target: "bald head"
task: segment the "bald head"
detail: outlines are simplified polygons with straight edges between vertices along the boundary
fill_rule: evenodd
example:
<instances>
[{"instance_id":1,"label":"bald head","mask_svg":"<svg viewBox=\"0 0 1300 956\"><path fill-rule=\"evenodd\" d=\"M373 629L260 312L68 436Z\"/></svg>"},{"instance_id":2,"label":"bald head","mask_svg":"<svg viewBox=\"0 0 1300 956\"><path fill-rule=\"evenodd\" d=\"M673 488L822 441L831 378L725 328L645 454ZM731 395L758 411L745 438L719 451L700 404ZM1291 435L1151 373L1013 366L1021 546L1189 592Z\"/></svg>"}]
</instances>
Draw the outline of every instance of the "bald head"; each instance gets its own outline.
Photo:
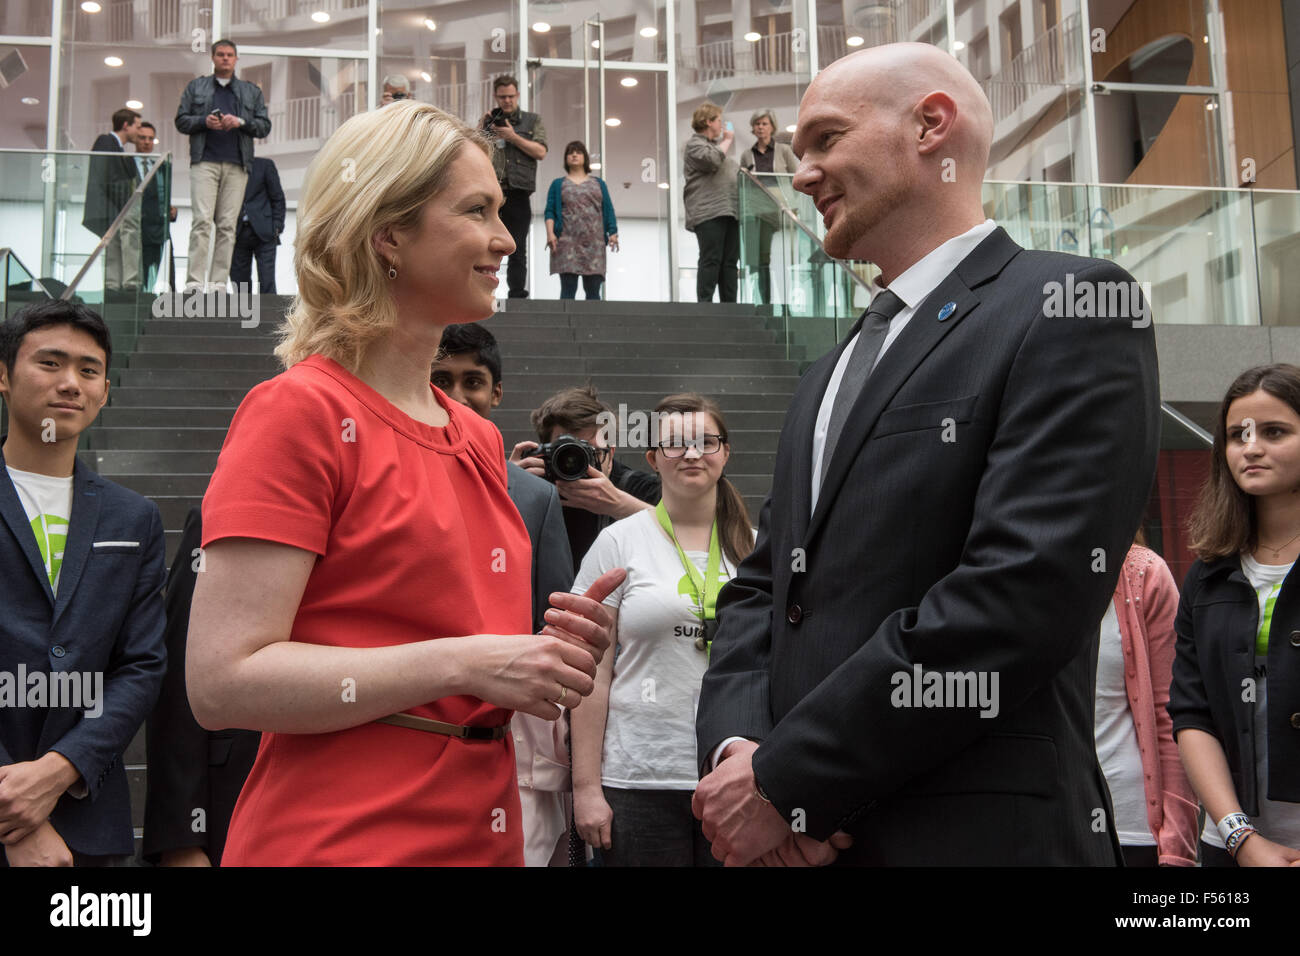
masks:
<instances>
[{"instance_id":1,"label":"bald head","mask_svg":"<svg viewBox=\"0 0 1300 956\"><path fill-rule=\"evenodd\" d=\"M827 227L824 247L834 257L871 260L895 275L938 245L983 221L981 186L993 138L992 112L980 85L951 55L929 44L901 43L867 49L836 60L810 84L802 100L793 147L801 161L794 188L813 197Z\"/></svg>"},{"instance_id":2,"label":"bald head","mask_svg":"<svg viewBox=\"0 0 1300 956\"><path fill-rule=\"evenodd\" d=\"M952 56L936 46L920 43L895 43L855 52L835 61L816 77L806 93L806 97L824 84L824 95L849 109L865 108L868 104L900 118L910 115L928 95L937 92L946 93L955 103L957 116L945 152L957 159L959 167L969 164L982 180L991 147L994 126L991 108L984 92L972 75Z\"/></svg>"}]
</instances>

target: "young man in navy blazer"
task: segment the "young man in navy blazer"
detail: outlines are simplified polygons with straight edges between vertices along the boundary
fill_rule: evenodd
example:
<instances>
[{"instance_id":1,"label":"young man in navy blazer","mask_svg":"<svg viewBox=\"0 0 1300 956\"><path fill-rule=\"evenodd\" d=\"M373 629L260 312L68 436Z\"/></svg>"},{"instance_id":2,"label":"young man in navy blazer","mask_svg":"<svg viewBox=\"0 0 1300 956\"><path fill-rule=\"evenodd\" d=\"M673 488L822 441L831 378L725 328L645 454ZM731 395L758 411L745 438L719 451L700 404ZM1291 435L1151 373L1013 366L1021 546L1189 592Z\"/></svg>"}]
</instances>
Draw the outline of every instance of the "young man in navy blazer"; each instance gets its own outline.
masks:
<instances>
[{"instance_id":1,"label":"young man in navy blazer","mask_svg":"<svg viewBox=\"0 0 1300 956\"><path fill-rule=\"evenodd\" d=\"M0 327L0 391L9 412L9 430L0 447L0 565L7 570L0 627L0 839L7 865L110 865L123 863L133 850L133 834L123 752L157 699L165 668L163 625L164 536L157 505L96 475L76 458L78 439L107 401L111 342L103 319L83 306L60 300L26 306Z\"/></svg>"}]
</instances>

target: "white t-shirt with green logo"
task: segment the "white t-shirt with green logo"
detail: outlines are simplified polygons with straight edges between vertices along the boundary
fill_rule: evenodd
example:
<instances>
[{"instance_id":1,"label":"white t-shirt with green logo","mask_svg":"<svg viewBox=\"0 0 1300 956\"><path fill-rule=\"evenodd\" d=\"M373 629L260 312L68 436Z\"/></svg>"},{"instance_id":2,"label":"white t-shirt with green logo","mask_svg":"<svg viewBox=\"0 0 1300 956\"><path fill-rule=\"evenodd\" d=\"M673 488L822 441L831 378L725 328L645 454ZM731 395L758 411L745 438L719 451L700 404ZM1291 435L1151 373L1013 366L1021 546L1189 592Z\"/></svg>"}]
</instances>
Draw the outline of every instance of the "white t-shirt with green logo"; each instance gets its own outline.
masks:
<instances>
[{"instance_id":1,"label":"white t-shirt with green logo","mask_svg":"<svg viewBox=\"0 0 1300 956\"><path fill-rule=\"evenodd\" d=\"M73 496L73 477L60 478L22 471L7 466L7 471L25 511L41 554L52 589L56 594L68 532Z\"/></svg>"},{"instance_id":2,"label":"white t-shirt with green logo","mask_svg":"<svg viewBox=\"0 0 1300 956\"><path fill-rule=\"evenodd\" d=\"M694 790L698 783L695 724L701 682L708 663L706 652L695 645L703 630L695 608L690 581L676 549L659 524L654 510L642 510L603 529L588 552L571 590L582 594L605 570L627 567L628 577L603 603L619 609L617 637L602 758L602 784L610 788L643 790ZM686 554L703 576L707 565L707 552L686 550ZM723 554L719 578L728 581L735 570Z\"/></svg>"}]
</instances>

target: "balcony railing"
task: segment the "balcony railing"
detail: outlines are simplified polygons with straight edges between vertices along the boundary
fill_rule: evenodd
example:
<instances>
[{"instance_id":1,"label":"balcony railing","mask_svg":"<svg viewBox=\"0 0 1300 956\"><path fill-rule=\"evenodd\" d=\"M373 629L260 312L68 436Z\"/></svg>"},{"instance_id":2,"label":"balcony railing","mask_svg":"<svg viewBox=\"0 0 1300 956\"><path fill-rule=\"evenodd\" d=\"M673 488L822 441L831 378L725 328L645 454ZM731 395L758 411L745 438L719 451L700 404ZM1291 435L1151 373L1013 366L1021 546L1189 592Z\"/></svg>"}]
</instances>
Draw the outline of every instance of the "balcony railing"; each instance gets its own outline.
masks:
<instances>
[{"instance_id":1,"label":"balcony railing","mask_svg":"<svg viewBox=\"0 0 1300 956\"><path fill-rule=\"evenodd\" d=\"M234 0L231 12L231 25L242 25L282 21L294 17L308 17L316 11L334 12L350 10L366 10L369 0Z\"/></svg>"},{"instance_id":2,"label":"balcony railing","mask_svg":"<svg viewBox=\"0 0 1300 956\"><path fill-rule=\"evenodd\" d=\"M462 83L434 85L432 93L432 104L453 115L460 117L470 123L475 123L486 113L490 111L492 78L488 77L476 83Z\"/></svg>"},{"instance_id":3,"label":"balcony railing","mask_svg":"<svg viewBox=\"0 0 1300 956\"><path fill-rule=\"evenodd\" d=\"M993 110L995 124L1010 116L1038 91L1048 88L1082 84L1083 73L1080 18L1076 13L1045 32L994 75L982 83Z\"/></svg>"},{"instance_id":4,"label":"balcony railing","mask_svg":"<svg viewBox=\"0 0 1300 956\"><path fill-rule=\"evenodd\" d=\"M762 37L757 42L722 40L679 50L678 68L693 71L695 82L705 82L724 77L747 74L777 74L793 72L795 60L794 33L780 33Z\"/></svg>"},{"instance_id":5,"label":"balcony railing","mask_svg":"<svg viewBox=\"0 0 1300 956\"><path fill-rule=\"evenodd\" d=\"M272 125L270 136L258 142L270 145L324 140L357 111L357 92L351 89L335 97L321 95L288 99L279 103L268 104L268 110Z\"/></svg>"}]
</instances>

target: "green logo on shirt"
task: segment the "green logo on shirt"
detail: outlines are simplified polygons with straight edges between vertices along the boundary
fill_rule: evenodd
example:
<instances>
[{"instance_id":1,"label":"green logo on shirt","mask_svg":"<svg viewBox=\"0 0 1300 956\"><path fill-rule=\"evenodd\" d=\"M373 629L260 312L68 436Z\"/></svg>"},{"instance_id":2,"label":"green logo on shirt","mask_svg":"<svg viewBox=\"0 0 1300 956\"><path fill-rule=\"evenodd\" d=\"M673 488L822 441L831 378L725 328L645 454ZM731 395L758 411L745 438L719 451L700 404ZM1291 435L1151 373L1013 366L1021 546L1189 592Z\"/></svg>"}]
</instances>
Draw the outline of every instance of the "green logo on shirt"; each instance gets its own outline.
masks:
<instances>
[{"instance_id":1,"label":"green logo on shirt","mask_svg":"<svg viewBox=\"0 0 1300 956\"><path fill-rule=\"evenodd\" d=\"M47 572L52 589L56 586L64 554L69 525L67 519L54 515L38 515L30 523Z\"/></svg>"}]
</instances>

